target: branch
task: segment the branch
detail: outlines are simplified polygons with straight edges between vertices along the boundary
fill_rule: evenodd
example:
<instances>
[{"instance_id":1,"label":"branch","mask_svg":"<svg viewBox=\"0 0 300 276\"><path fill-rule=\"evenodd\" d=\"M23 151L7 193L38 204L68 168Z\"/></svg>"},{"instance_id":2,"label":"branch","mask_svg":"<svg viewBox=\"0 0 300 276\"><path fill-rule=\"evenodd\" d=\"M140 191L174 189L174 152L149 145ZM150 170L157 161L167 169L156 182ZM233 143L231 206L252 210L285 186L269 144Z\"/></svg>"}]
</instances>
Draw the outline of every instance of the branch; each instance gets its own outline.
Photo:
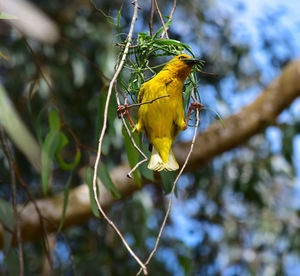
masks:
<instances>
[{"instance_id":1,"label":"branch","mask_svg":"<svg viewBox=\"0 0 300 276\"><path fill-rule=\"evenodd\" d=\"M154 0L155 6L160 18L161 22L163 26L164 32L166 36L166 38L170 38L168 36L167 29L165 25L164 20L162 16L161 12L158 6L157 0Z\"/></svg>"},{"instance_id":2,"label":"branch","mask_svg":"<svg viewBox=\"0 0 300 276\"><path fill-rule=\"evenodd\" d=\"M153 25L154 8L154 0L151 0L151 8L150 13L149 24L150 34L152 38L154 36Z\"/></svg>"},{"instance_id":3,"label":"branch","mask_svg":"<svg viewBox=\"0 0 300 276\"><path fill-rule=\"evenodd\" d=\"M64 222L63 229L67 228L74 225L82 224L88 219L93 216L91 208L89 189L87 184L83 184L69 191L69 199ZM45 218L44 223L47 233L56 232L60 222L64 200L64 194L63 192L52 197L36 200L36 203L42 216ZM22 241L30 241L42 236L44 232L40 224L39 216L33 203L31 202L26 205L20 204L18 207L20 218ZM138 188L134 181L125 176L130 169L127 164L117 167L111 171L110 175L113 181L123 198L130 195L138 189ZM106 190L99 179L99 192L101 195L101 203L103 208L106 209L113 204L116 199ZM0 223L0 248L2 248L4 243L3 229ZM13 243L16 244L16 237L14 237Z\"/></svg>"},{"instance_id":4,"label":"branch","mask_svg":"<svg viewBox=\"0 0 300 276\"><path fill-rule=\"evenodd\" d=\"M129 105L128 104L127 109L135 107L138 107L145 104L150 104L157 100L158 100L162 98L168 97L171 95L163 95L161 96L160 96L156 98L145 102L134 104Z\"/></svg>"},{"instance_id":5,"label":"branch","mask_svg":"<svg viewBox=\"0 0 300 276\"><path fill-rule=\"evenodd\" d=\"M16 179L16 175L14 171L14 164L13 157L10 151L8 144L6 135L3 128L0 125L1 141L3 148L4 154L5 154L9 164L9 167L11 175L12 194L13 196L13 208L15 223L16 232L17 238L19 261L19 266L20 268L19 275L22 276L24 275L24 266L23 249L21 235L20 220L20 216L17 209L17 190Z\"/></svg>"},{"instance_id":6,"label":"branch","mask_svg":"<svg viewBox=\"0 0 300 276\"><path fill-rule=\"evenodd\" d=\"M276 125L276 117L293 102L296 98L300 96L300 60L291 63L283 69L281 76L272 82L253 103L241 110L238 114L231 116L224 120L225 130L218 122L213 124L196 138L194 149L191 155L185 171L194 171L216 156L246 142L249 138L258 133L268 125ZM66 213L64 225L64 229L74 225L81 224L93 216L90 205L89 194L87 184L83 184L69 191L69 204ZM25 241L36 239L41 236L43 232L35 208L32 203L28 203L25 207L23 205L18 208L23 210L20 213L20 220L22 236L22 240ZM47 222L47 232L54 232L58 229L53 227L52 223L58 226L60 221L64 199L63 193L50 198L37 200L36 201L43 215L52 222L50 226ZM123 199L139 189L132 179L127 178L126 175L130 169L128 164L123 164L111 171L111 178L119 191ZM177 159L181 166L190 149L190 142L176 144L173 150ZM115 200L107 190L100 184L101 203L105 211L113 204ZM3 248L3 229L0 224L0 248ZM143 185L150 182L143 181ZM16 245L16 238L14 242Z\"/></svg>"},{"instance_id":7,"label":"branch","mask_svg":"<svg viewBox=\"0 0 300 276\"><path fill-rule=\"evenodd\" d=\"M169 15L168 23L172 21L174 12L176 8L176 2L178 1L174 0L173 2L173 6L171 11ZM166 29L165 28L161 35L162 39L164 36L165 35L167 35L167 32L169 28L169 26L167 26Z\"/></svg>"}]
</instances>

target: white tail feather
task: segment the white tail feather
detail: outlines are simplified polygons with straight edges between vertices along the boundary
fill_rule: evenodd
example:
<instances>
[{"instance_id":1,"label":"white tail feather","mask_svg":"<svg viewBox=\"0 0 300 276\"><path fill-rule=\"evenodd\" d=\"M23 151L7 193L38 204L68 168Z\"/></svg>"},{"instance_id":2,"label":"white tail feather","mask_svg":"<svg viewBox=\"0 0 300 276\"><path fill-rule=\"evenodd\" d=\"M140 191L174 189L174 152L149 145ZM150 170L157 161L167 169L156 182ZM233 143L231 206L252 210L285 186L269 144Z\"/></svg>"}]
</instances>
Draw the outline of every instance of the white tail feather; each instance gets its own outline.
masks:
<instances>
[{"instance_id":1,"label":"white tail feather","mask_svg":"<svg viewBox=\"0 0 300 276\"><path fill-rule=\"evenodd\" d=\"M148 168L155 171L162 171L160 170L173 171L179 169L179 166L176 160L173 152L172 149L170 150L167 163L164 163L161 158L154 146L153 145L152 153L149 164L148 163Z\"/></svg>"}]
</instances>

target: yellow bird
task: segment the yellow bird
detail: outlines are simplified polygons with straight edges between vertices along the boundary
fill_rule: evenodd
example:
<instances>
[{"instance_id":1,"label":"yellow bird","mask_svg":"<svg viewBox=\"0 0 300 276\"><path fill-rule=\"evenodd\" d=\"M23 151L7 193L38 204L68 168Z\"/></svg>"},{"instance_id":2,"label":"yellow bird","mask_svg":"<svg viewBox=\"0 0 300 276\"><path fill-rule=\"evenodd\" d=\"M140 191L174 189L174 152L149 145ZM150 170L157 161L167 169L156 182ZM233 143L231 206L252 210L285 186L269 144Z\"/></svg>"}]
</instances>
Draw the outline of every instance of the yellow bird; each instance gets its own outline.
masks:
<instances>
[{"instance_id":1,"label":"yellow bird","mask_svg":"<svg viewBox=\"0 0 300 276\"><path fill-rule=\"evenodd\" d=\"M194 104L189 110L186 122L185 121L183 101L183 83L190 73L194 64L198 64L199 60L193 59L189 56L185 54L181 54L170 60L156 76L142 85L138 94L138 103L142 103L157 99L151 103L141 105L138 112L138 122L136 126L136 131L145 133L152 147L152 153L148 168L152 170L159 171L163 170L170 171L177 170L179 167L171 148L172 143L179 132L186 129L190 112L196 106L201 104ZM156 99L162 96L168 96L162 98Z\"/></svg>"}]
</instances>

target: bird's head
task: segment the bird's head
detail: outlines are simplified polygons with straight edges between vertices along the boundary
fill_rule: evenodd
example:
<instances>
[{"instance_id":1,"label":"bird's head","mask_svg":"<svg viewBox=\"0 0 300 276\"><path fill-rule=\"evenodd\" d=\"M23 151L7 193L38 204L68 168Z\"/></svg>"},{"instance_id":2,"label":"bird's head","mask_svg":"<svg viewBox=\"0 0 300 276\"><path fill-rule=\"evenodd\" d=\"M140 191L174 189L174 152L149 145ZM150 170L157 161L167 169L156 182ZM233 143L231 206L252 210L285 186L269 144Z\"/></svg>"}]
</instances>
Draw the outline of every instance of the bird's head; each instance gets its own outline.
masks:
<instances>
[{"instance_id":1,"label":"bird's head","mask_svg":"<svg viewBox=\"0 0 300 276\"><path fill-rule=\"evenodd\" d=\"M166 70L175 75L179 78L183 80L185 80L190 73L192 69L193 65L201 64L199 59L195 59L186 54L180 54L172 59L164 66L163 70Z\"/></svg>"}]
</instances>

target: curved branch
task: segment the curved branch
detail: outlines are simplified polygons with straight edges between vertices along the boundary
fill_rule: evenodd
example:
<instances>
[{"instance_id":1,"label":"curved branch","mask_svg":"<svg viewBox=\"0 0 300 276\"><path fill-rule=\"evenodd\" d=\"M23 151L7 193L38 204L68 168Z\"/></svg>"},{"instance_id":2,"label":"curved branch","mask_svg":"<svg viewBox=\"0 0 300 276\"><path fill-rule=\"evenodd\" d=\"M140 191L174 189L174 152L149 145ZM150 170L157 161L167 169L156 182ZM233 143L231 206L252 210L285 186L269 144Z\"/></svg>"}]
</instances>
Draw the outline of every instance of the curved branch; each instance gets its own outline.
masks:
<instances>
[{"instance_id":1,"label":"curved branch","mask_svg":"<svg viewBox=\"0 0 300 276\"><path fill-rule=\"evenodd\" d=\"M276 117L298 97L300 96L300 60L291 63L283 69L281 76L272 82L253 103L241 110L238 114L231 116L224 120L225 130L219 123L215 123L197 137L186 171L194 171L214 157L220 154L246 142L249 138L258 133L267 126L276 123ZM83 184L71 190L69 196L69 204L66 213L64 228L83 223L92 216L89 197L89 191L87 185ZM23 241L36 239L41 236L42 232L38 216L34 208L33 204L29 203L20 211L20 219ZM50 198L42 199L36 201L44 217L51 221L51 224L47 223L47 231L52 232L58 230L52 225L58 225L61 217L63 205L63 193ZM127 178L126 175L130 169L128 165L124 164L117 167L111 172L111 177L123 198L130 195L134 192L139 189L132 179ZM190 142L176 144L174 148L174 152L178 161L182 165L187 154L190 148ZM106 210L115 200L107 190L100 184L100 190L102 205ZM0 225L0 249L3 245L3 229ZM144 181L144 184L149 183Z\"/></svg>"}]
</instances>

